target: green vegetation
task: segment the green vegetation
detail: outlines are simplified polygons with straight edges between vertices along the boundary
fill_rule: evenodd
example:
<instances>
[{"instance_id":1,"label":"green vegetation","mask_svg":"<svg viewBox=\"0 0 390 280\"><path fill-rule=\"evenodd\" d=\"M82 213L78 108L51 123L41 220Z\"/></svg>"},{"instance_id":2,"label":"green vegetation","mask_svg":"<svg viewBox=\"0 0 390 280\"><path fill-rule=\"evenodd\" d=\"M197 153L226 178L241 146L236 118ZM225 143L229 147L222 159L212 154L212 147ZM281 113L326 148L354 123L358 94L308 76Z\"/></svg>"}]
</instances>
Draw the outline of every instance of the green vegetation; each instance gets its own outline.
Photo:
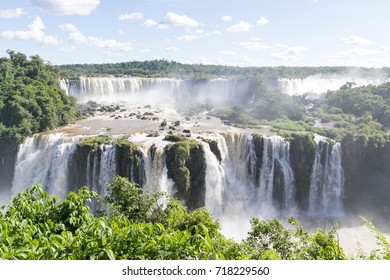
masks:
<instances>
[{"instance_id":1,"label":"green vegetation","mask_svg":"<svg viewBox=\"0 0 390 280\"><path fill-rule=\"evenodd\" d=\"M182 141L186 139L183 135L175 134L167 134L164 138L165 141L177 142Z\"/></svg>"},{"instance_id":2,"label":"green vegetation","mask_svg":"<svg viewBox=\"0 0 390 280\"><path fill-rule=\"evenodd\" d=\"M3 207L0 216L0 259L21 260L63 260L132 259L136 260L169 259L290 259L321 260L342 260L347 258L337 240L337 227L327 232L319 229L312 233L308 232L292 218L288 219L290 226L286 227L276 220L263 220L252 218L251 223L252 227L247 237L241 243L226 239L220 232L219 224L204 207L190 212L177 200L160 193L150 195L144 194L140 188L121 177L117 177L107 186L111 193L102 199L95 193L84 187L76 192L70 192L65 200L60 201L57 197L49 195L38 184L12 198L10 205ZM373 259L389 259L389 244L381 232L365 219L362 220L375 232L382 247L365 258ZM92 214L87 205L94 196L105 205L103 212Z\"/></svg>"},{"instance_id":3,"label":"green vegetation","mask_svg":"<svg viewBox=\"0 0 390 280\"><path fill-rule=\"evenodd\" d=\"M277 67L241 67L217 65L189 64L185 64L173 61L161 60L151 60L147 61L133 61L117 63L93 64L84 64L60 65L64 75L70 77L74 77L78 75L109 75L122 76L127 75L145 77L175 77L201 80L221 76L246 77L253 74L259 74L266 80L271 81L278 77L283 78L304 78L310 75L323 74L339 74L350 73L354 71L358 71L364 75L370 75L375 76L377 69L368 68L346 67L287 67L283 66ZM382 68L381 70L386 73L390 73L389 68Z\"/></svg>"},{"instance_id":4,"label":"green vegetation","mask_svg":"<svg viewBox=\"0 0 390 280\"><path fill-rule=\"evenodd\" d=\"M77 113L75 107L76 102L74 98L67 96L64 91L59 88L58 80L60 73L60 68L45 63L39 56L31 56L29 59L23 54L8 50L9 58L0 58L0 146L7 147L11 150L16 148L26 137L36 133L51 129L67 123L76 117Z\"/></svg>"},{"instance_id":5,"label":"green vegetation","mask_svg":"<svg viewBox=\"0 0 390 280\"><path fill-rule=\"evenodd\" d=\"M104 144L108 144L112 142L112 140L110 136L105 134L94 137L91 137L85 138L81 140L76 144L81 147L86 146L95 147ZM119 142L122 143L122 140Z\"/></svg>"}]
</instances>

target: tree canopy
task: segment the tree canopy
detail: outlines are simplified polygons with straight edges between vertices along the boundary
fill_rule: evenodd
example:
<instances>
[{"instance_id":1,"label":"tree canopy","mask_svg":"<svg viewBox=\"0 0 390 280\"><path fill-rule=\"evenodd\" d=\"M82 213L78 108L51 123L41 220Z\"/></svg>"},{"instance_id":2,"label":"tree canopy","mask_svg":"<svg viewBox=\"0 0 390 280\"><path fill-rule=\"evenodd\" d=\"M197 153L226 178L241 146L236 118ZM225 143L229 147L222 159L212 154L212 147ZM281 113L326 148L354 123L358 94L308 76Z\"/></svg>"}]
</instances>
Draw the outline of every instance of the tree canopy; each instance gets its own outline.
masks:
<instances>
[{"instance_id":1,"label":"tree canopy","mask_svg":"<svg viewBox=\"0 0 390 280\"><path fill-rule=\"evenodd\" d=\"M38 56L32 56L28 58L23 54L8 50L9 58L0 58L0 145L4 147L15 147L23 141L24 137L40 132L51 129L68 122L76 116L75 99L66 95L66 94L60 87L58 81L60 69L45 62Z\"/></svg>"}]
</instances>

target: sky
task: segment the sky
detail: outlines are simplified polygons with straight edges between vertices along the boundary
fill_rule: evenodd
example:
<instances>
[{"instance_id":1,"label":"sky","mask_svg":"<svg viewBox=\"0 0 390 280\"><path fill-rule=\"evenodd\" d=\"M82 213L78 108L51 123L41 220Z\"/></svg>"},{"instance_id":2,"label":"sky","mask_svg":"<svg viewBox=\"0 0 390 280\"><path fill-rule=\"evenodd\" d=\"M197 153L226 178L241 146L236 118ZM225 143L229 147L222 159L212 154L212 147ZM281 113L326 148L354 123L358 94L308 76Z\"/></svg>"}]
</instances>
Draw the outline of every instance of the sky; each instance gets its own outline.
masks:
<instances>
[{"instance_id":1,"label":"sky","mask_svg":"<svg viewBox=\"0 0 390 280\"><path fill-rule=\"evenodd\" d=\"M24 53L28 56L36 55L53 64L96 63L125 62L123 61L163 59L187 63L244 66L343 66L390 67L390 1L386 0L12 0L0 0L0 57L6 57L8 49Z\"/></svg>"}]
</instances>

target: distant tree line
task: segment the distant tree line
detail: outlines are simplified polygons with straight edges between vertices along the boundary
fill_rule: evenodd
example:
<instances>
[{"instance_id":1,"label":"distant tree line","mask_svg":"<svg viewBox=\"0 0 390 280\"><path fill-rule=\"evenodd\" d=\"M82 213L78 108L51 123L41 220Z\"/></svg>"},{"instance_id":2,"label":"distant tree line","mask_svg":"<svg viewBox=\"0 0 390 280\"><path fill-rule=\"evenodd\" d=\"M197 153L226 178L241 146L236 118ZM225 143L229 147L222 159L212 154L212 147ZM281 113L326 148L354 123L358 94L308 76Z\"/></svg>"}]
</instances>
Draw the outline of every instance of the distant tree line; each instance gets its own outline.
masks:
<instances>
[{"instance_id":1,"label":"distant tree line","mask_svg":"<svg viewBox=\"0 0 390 280\"><path fill-rule=\"evenodd\" d=\"M244 67L217 65L195 64L187 64L161 59L163 60L133 61L117 63L93 64L76 64L60 65L59 67L64 71L63 74L68 76L91 75L114 75L121 76L125 75L145 77L164 77L193 78L207 78L221 76L233 76L238 77L247 76L253 74L259 74L263 76L263 79L274 80L278 78L304 78L311 75L322 74L342 74L354 72L358 72L364 75L369 75L376 76L378 69L351 67L288 67L284 66L274 67ZM384 68L379 70L390 76L390 69Z\"/></svg>"}]
</instances>

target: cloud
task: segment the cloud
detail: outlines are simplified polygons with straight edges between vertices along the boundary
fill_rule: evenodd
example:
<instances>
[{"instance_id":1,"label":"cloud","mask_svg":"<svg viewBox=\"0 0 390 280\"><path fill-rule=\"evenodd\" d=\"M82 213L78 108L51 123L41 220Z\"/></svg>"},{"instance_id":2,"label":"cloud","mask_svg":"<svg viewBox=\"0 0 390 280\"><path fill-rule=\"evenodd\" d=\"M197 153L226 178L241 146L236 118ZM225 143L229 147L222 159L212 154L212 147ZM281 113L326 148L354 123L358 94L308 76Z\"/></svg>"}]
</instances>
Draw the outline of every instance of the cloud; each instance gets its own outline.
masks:
<instances>
[{"instance_id":1,"label":"cloud","mask_svg":"<svg viewBox=\"0 0 390 280\"><path fill-rule=\"evenodd\" d=\"M202 37L194 34L187 34L189 35L185 35L177 37L178 40L185 41L193 41L201 38Z\"/></svg>"},{"instance_id":2,"label":"cloud","mask_svg":"<svg viewBox=\"0 0 390 280\"><path fill-rule=\"evenodd\" d=\"M38 7L51 13L62 15L90 15L97 7L100 3L100 0L30 0L33 5Z\"/></svg>"},{"instance_id":3,"label":"cloud","mask_svg":"<svg viewBox=\"0 0 390 280\"><path fill-rule=\"evenodd\" d=\"M153 20L149 19L148 19L144 21L143 25L147 27L152 27L157 25L158 23Z\"/></svg>"},{"instance_id":4,"label":"cloud","mask_svg":"<svg viewBox=\"0 0 390 280\"><path fill-rule=\"evenodd\" d=\"M179 49L175 47L170 47L166 48L166 51L169 52L175 52L179 51Z\"/></svg>"},{"instance_id":5,"label":"cloud","mask_svg":"<svg viewBox=\"0 0 390 280\"><path fill-rule=\"evenodd\" d=\"M4 31L1 33L2 37L3 37L9 40L31 40L35 41L40 44L45 45L55 45L59 43L59 38L47 35L42 31L46 28L42 21L40 17L36 17L33 22L29 25L27 26L27 30L21 31Z\"/></svg>"},{"instance_id":6,"label":"cloud","mask_svg":"<svg viewBox=\"0 0 390 280\"><path fill-rule=\"evenodd\" d=\"M196 21L185 15L179 15L171 12L167 12L169 13L166 13L165 18L162 22L163 25L182 26L185 27L197 27L201 25L200 23Z\"/></svg>"},{"instance_id":7,"label":"cloud","mask_svg":"<svg viewBox=\"0 0 390 280\"><path fill-rule=\"evenodd\" d=\"M264 17L262 17L257 20L257 25L261 25L259 26L264 25L265 25L269 23L269 20Z\"/></svg>"},{"instance_id":8,"label":"cloud","mask_svg":"<svg viewBox=\"0 0 390 280\"><path fill-rule=\"evenodd\" d=\"M219 36L223 34L219 31L217 30L213 30L215 31L212 31L205 33L205 36Z\"/></svg>"},{"instance_id":9,"label":"cloud","mask_svg":"<svg viewBox=\"0 0 390 280\"><path fill-rule=\"evenodd\" d=\"M222 54L226 56L236 56L237 54L233 51L222 51Z\"/></svg>"},{"instance_id":10,"label":"cloud","mask_svg":"<svg viewBox=\"0 0 390 280\"><path fill-rule=\"evenodd\" d=\"M243 42L239 43L239 45L245 48L250 51L259 51L269 49L272 47L264 44L264 43L257 41L246 41L248 42Z\"/></svg>"},{"instance_id":11,"label":"cloud","mask_svg":"<svg viewBox=\"0 0 390 280\"><path fill-rule=\"evenodd\" d=\"M118 16L118 19L121 20L132 20L143 19L143 14L138 12L133 12L135 13L126 14L122 14Z\"/></svg>"},{"instance_id":12,"label":"cloud","mask_svg":"<svg viewBox=\"0 0 390 280\"><path fill-rule=\"evenodd\" d=\"M238 24L230 26L230 27L226 29L227 31L235 33L242 32L249 32L253 25L248 22L242 21L241 20Z\"/></svg>"},{"instance_id":13,"label":"cloud","mask_svg":"<svg viewBox=\"0 0 390 280\"><path fill-rule=\"evenodd\" d=\"M75 51L77 48L76 46L66 46L64 47L59 49L60 52L64 52L67 53Z\"/></svg>"},{"instance_id":14,"label":"cloud","mask_svg":"<svg viewBox=\"0 0 390 280\"><path fill-rule=\"evenodd\" d=\"M342 39L343 44L356 45L367 45L371 44L370 40L366 38L360 37L353 35L351 36L349 36Z\"/></svg>"},{"instance_id":15,"label":"cloud","mask_svg":"<svg viewBox=\"0 0 390 280\"><path fill-rule=\"evenodd\" d=\"M129 51L133 50L131 44L126 42L120 42L113 39L105 39L101 37L90 36L82 34L77 28L77 27L72 24L64 24L59 26L61 29L69 32L68 40L74 43L78 44L82 44L93 47L106 48L112 48L119 49L123 51Z\"/></svg>"},{"instance_id":16,"label":"cloud","mask_svg":"<svg viewBox=\"0 0 390 280\"><path fill-rule=\"evenodd\" d=\"M274 53L272 54L272 58L280 60L298 60L302 52L307 51L307 48L305 47L289 47L286 51Z\"/></svg>"},{"instance_id":17,"label":"cloud","mask_svg":"<svg viewBox=\"0 0 390 280\"><path fill-rule=\"evenodd\" d=\"M220 18L224 21L231 21L233 18L230 16L223 16Z\"/></svg>"},{"instance_id":18,"label":"cloud","mask_svg":"<svg viewBox=\"0 0 390 280\"><path fill-rule=\"evenodd\" d=\"M8 10L4 10L0 11L0 18L8 19L17 18L24 14L26 14L26 12L24 12L22 8L17 8L14 10L10 9Z\"/></svg>"},{"instance_id":19,"label":"cloud","mask_svg":"<svg viewBox=\"0 0 390 280\"><path fill-rule=\"evenodd\" d=\"M327 56L327 58L349 59L355 58L355 57L373 54L381 52L377 50L373 50L362 48L357 47L346 51L340 52L335 55L331 56Z\"/></svg>"}]
</instances>

